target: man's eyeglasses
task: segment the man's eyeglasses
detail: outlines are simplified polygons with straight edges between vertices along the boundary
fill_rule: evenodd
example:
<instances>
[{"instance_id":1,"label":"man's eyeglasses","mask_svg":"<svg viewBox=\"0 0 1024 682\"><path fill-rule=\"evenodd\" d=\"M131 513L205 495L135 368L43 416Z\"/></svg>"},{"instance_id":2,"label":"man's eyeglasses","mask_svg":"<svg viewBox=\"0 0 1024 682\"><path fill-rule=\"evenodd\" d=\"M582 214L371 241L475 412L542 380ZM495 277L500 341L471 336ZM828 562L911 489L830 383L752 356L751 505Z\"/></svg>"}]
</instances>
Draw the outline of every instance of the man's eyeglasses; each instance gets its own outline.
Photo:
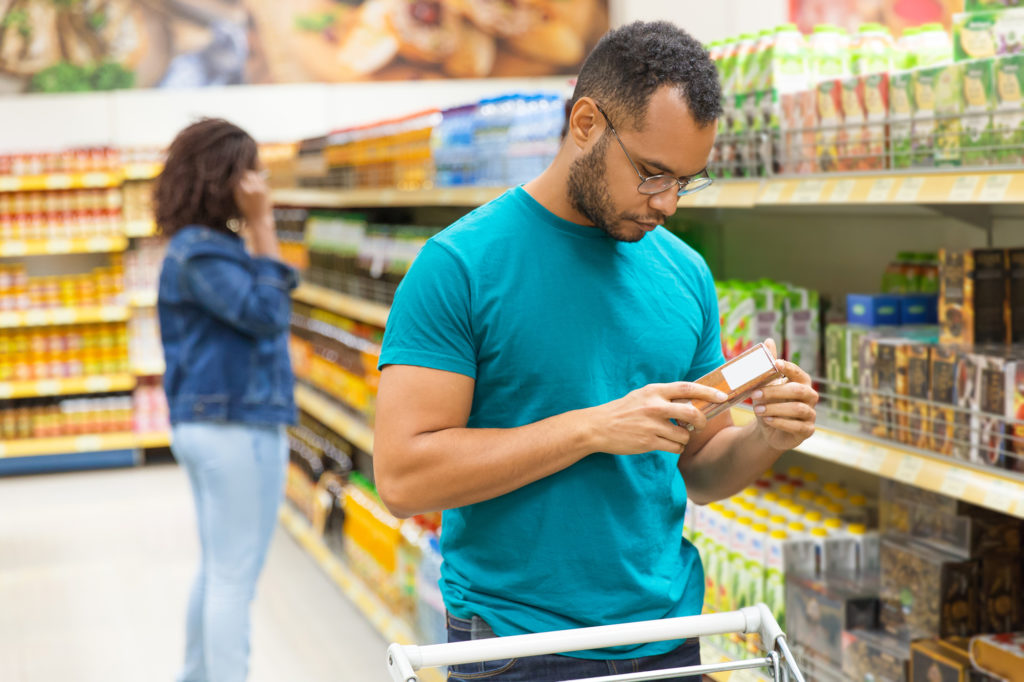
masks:
<instances>
[{"instance_id":1,"label":"man's eyeglasses","mask_svg":"<svg viewBox=\"0 0 1024 682\"><path fill-rule=\"evenodd\" d=\"M684 196L701 190L709 186L713 181L706 168L690 178L681 180L672 175L662 174L647 176L643 175L632 159L607 115L595 101L595 106L605 119L610 129L629 162L640 179L637 189L641 194L650 195L656 195L675 187L677 188L677 196Z\"/></svg>"}]
</instances>

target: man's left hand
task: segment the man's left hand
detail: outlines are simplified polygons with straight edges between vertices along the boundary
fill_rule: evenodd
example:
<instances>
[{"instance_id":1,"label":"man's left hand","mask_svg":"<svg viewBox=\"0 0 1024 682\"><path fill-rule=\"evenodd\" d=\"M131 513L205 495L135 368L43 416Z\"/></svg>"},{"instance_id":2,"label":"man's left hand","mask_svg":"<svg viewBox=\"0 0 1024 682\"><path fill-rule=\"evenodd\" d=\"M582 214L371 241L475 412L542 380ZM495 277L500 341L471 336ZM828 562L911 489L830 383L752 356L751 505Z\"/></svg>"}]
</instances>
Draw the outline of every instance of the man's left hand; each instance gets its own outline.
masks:
<instances>
[{"instance_id":1,"label":"man's left hand","mask_svg":"<svg viewBox=\"0 0 1024 682\"><path fill-rule=\"evenodd\" d=\"M776 360L776 366L788 381L769 385L753 393L752 400L757 421L757 433L770 448L781 451L792 450L814 433L816 417L815 407L819 399L817 392L813 389L811 377L796 364L783 360ZM769 339L766 343L774 355L776 351L774 340Z\"/></svg>"}]
</instances>

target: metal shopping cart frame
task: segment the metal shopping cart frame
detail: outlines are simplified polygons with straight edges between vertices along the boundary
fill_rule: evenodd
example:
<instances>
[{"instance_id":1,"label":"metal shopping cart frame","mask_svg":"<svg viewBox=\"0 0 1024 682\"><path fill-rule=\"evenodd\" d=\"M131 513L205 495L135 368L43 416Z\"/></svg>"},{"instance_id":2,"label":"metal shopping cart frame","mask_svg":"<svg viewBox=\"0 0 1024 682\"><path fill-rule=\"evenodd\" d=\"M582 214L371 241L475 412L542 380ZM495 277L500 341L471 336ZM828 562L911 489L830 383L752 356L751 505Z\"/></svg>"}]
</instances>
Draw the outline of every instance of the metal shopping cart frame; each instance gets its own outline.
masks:
<instances>
[{"instance_id":1,"label":"metal shopping cart frame","mask_svg":"<svg viewBox=\"0 0 1024 682\"><path fill-rule=\"evenodd\" d=\"M387 666L393 682L420 682L416 671L426 668L620 646L650 642L737 633L759 634L763 646L770 642L770 648L763 657L642 673L626 673L565 682L638 682L749 669L766 668L776 682L805 682L781 629L768 607L764 603L731 612L494 638L463 642L422 646L391 643L387 651Z\"/></svg>"}]
</instances>

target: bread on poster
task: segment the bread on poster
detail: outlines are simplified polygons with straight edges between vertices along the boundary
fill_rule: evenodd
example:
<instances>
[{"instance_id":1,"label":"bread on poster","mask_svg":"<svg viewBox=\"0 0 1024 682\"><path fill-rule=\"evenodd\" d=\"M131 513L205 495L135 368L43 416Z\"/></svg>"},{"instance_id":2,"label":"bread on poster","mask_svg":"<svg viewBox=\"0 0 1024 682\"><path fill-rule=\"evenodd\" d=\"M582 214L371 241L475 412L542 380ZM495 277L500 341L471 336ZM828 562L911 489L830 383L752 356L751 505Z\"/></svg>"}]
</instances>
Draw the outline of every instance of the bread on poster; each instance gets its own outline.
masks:
<instances>
[{"instance_id":1,"label":"bread on poster","mask_svg":"<svg viewBox=\"0 0 1024 682\"><path fill-rule=\"evenodd\" d=\"M456 49L443 63L445 73L451 76L461 78L481 78L492 74L497 56L497 43L494 37L484 32L468 21L462 21L459 31L459 37Z\"/></svg>"},{"instance_id":2,"label":"bread on poster","mask_svg":"<svg viewBox=\"0 0 1024 682\"><path fill-rule=\"evenodd\" d=\"M457 12L440 0L387 0L391 4L389 18L399 41L399 55L411 60L432 63L441 63L455 51L458 44L461 19Z\"/></svg>"}]
</instances>

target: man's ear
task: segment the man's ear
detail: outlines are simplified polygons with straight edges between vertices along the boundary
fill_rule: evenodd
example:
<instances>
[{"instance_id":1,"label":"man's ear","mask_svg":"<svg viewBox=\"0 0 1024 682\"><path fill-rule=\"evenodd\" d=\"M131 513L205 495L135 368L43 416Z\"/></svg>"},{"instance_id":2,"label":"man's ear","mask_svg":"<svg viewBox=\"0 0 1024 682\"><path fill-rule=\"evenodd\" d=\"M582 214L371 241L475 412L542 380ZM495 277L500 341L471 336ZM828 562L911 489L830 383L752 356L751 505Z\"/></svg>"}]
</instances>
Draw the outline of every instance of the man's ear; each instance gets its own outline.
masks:
<instances>
[{"instance_id":1,"label":"man's ear","mask_svg":"<svg viewBox=\"0 0 1024 682\"><path fill-rule=\"evenodd\" d=\"M572 139L579 148L584 148L593 140L595 135L600 134L599 120L603 118L598 110L594 101L588 97L581 97L574 105L569 115L568 126L568 137Z\"/></svg>"}]
</instances>

